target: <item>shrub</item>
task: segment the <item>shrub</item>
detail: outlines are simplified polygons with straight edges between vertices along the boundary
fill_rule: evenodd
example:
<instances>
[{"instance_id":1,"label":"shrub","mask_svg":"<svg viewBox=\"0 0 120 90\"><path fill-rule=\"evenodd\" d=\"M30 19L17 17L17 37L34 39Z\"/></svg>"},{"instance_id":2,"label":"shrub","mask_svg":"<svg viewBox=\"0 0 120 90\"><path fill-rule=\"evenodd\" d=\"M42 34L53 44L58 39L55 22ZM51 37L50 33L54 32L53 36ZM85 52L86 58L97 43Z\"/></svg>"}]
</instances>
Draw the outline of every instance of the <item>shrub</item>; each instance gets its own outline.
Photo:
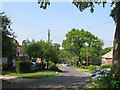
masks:
<instances>
[{"instance_id":1,"label":"shrub","mask_svg":"<svg viewBox=\"0 0 120 90\"><path fill-rule=\"evenodd\" d=\"M114 88L120 88L120 73L112 74L111 73L106 75L105 75L98 79L97 78L97 83L95 82L93 86L94 88L104 88L113 89L114 90ZM97 84L97 87L96 86Z\"/></svg>"},{"instance_id":2,"label":"shrub","mask_svg":"<svg viewBox=\"0 0 120 90\"><path fill-rule=\"evenodd\" d=\"M38 63L38 71L41 71L42 69L42 63Z\"/></svg>"},{"instance_id":3,"label":"shrub","mask_svg":"<svg viewBox=\"0 0 120 90\"><path fill-rule=\"evenodd\" d=\"M111 68L111 65L109 64L105 65L100 66L101 69L107 68Z\"/></svg>"},{"instance_id":4,"label":"shrub","mask_svg":"<svg viewBox=\"0 0 120 90\"><path fill-rule=\"evenodd\" d=\"M87 69L87 66L83 65L79 65L81 66L77 66L80 67L82 69Z\"/></svg>"},{"instance_id":5,"label":"shrub","mask_svg":"<svg viewBox=\"0 0 120 90\"><path fill-rule=\"evenodd\" d=\"M61 70L57 67L56 67L55 63L51 63L49 66L49 70L61 72L63 71Z\"/></svg>"},{"instance_id":6,"label":"shrub","mask_svg":"<svg viewBox=\"0 0 120 90\"><path fill-rule=\"evenodd\" d=\"M19 73L28 73L32 71L32 63L28 61L17 61L16 64L16 72Z\"/></svg>"},{"instance_id":7,"label":"shrub","mask_svg":"<svg viewBox=\"0 0 120 90\"><path fill-rule=\"evenodd\" d=\"M97 66L91 65L90 65L88 67L89 70L94 72L95 70L96 72Z\"/></svg>"}]
</instances>

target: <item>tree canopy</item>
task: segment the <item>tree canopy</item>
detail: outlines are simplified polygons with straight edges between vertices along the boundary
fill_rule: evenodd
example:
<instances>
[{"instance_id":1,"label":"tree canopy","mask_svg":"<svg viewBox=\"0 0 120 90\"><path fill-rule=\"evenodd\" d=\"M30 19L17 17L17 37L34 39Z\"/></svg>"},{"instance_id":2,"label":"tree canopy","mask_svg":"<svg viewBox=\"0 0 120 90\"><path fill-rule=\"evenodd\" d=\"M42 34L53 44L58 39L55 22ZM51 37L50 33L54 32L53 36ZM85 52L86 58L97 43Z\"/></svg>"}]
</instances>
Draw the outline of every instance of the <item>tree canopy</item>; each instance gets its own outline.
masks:
<instances>
[{"instance_id":1,"label":"tree canopy","mask_svg":"<svg viewBox=\"0 0 120 90\"><path fill-rule=\"evenodd\" d=\"M0 12L0 20L2 20L0 27L0 32L2 32L2 56L5 57L10 57L14 55L15 55L16 48L14 47L16 47L14 43L13 42L13 41L15 37L13 30L11 28L11 19L7 17L4 13L3 11L1 14Z\"/></svg>"},{"instance_id":2,"label":"tree canopy","mask_svg":"<svg viewBox=\"0 0 120 90\"><path fill-rule=\"evenodd\" d=\"M70 53L75 55L75 56L79 57L79 61L82 63L83 58L87 57L86 56L86 47L88 47L89 52L90 54L89 53L89 58L92 58L96 56L97 57L101 55L101 52L100 52L102 49L103 44L104 44L102 40L98 39L98 37L94 36L94 35L87 31L84 31L82 28L81 30L75 29L74 28L66 34L66 40L63 40L62 47L66 50L70 52Z\"/></svg>"}]
</instances>

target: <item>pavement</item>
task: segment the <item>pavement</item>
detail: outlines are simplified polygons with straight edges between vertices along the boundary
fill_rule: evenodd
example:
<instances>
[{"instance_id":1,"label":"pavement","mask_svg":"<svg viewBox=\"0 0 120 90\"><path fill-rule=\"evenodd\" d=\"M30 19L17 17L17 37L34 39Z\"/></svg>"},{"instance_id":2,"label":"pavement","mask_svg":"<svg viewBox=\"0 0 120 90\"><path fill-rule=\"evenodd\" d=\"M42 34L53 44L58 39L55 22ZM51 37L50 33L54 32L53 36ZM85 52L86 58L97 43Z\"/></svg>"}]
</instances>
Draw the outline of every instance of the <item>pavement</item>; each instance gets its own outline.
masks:
<instances>
[{"instance_id":1,"label":"pavement","mask_svg":"<svg viewBox=\"0 0 120 90\"><path fill-rule=\"evenodd\" d=\"M23 78L9 77L5 76L8 78L3 77L2 79L5 79L10 80L14 83L13 84L7 85L4 87L2 88L86 88L86 85L90 84L88 82L88 81L91 75L92 74L85 73L75 69L76 68L71 67L67 67L61 64L59 65L63 70L63 72L57 76L44 79L29 79Z\"/></svg>"}]
</instances>

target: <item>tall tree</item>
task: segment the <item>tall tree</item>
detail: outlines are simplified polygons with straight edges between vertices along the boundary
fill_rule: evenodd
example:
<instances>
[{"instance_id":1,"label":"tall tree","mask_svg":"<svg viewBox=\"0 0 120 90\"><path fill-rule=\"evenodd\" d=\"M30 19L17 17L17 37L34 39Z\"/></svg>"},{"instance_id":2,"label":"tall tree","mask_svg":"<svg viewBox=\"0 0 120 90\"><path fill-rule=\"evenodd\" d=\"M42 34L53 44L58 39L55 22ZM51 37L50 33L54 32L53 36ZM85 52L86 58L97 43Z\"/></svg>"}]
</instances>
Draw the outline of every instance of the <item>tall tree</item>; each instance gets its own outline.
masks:
<instances>
[{"instance_id":1,"label":"tall tree","mask_svg":"<svg viewBox=\"0 0 120 90\"><path fill-rule=\"evenodd\" d=\"M35 43L35 39L34 41L33 39L31 43L28 39L25 47L24 45L24 47L25 53L30 56L31 59L32 57L35 58L41 58L42 67L43 69L43 47L45 42L41 40L36 42Z\"/></svg>"},{"instance_id":2,"label":"tall tree","mask_svg":"<svg viewBox=\"0 0 120 90\"><path fill-rule=\"evenodd\" d=\"M96 47L99 51L101 49L103 44L101 40L96 37L89 32L88 31L84 31L83 29L79 31L78 29L74 29L74 28L66 34L66 38L67 37L65 41L64 39L62 45L64 49L69 51L70 52L76 54L74 55L79 57L80 64L81 63L82 65L82 56L80 55L84 52L80 52L82 51L82 47L83 49L86 45L87 42L88 46L86 47L94 47L96 50ZM96 51L95 49L94 53Z\"/></svg>"},{"instance_id":3,"label":"tall tree","mask_svg":"<svg viewBox=\"0 0 120 90\"><path fill-rule=\"evenodd\" d=\"M12 58L13 54L14 56L16 52L16 47L15 49L16 45L13 43L13 41L15 37L14 33L11 28L11 19L7 17L4 13L3 11L1 14L0 12L0 20L2 20L2 21L0 25L0 32L2 32L2 57L7 57L9 60L11 56Z\"/></svg>"}]
</instances>

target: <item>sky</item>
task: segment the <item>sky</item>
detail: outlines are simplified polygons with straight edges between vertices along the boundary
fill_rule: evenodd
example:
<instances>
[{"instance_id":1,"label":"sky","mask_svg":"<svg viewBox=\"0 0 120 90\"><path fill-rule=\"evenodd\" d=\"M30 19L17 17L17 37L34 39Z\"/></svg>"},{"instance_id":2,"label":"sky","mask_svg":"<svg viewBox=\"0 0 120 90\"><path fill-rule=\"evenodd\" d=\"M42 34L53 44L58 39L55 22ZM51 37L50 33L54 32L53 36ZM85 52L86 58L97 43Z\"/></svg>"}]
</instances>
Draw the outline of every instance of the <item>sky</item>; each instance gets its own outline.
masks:
<instances>
[{"instance_id":1,"label":"sky","mask_svg":"<svg viewBox=\"0 0 120 90\"><path fill-rule=\"evenodd\" d=\"M108 47L112 47L113 45L114 35L116 26L113 20L109 15L110 15L110 10L112 10L111 6L110 8L110 3L107 4L105 8L104 8L100 5L96 5L95 8L95 10L93 14L90 13L90 9L89 8L82 12L80 12L78 8L75 7L72 3L73 2L51 2L50 6L46 7L48 8L44 10L40 8L37 2L2 2L2 9L9 18L11 18L12 25L11 25L14 32L17 37L16 39L17 39L20 44L22 44L22 41L27 39L31 40L33 39L37 41L38 40L42 40L40 39L47 41L48 35L48 29L50 29L50 38L52 41L52 43L58 43L62 45L62 41L67 38L65 37L66 33L74 28L79 30L83 29L92 33L93 35L98 36L99 39L103 40L105 44L104 44L103 48Z\"/></svg>"}]
</instances>

